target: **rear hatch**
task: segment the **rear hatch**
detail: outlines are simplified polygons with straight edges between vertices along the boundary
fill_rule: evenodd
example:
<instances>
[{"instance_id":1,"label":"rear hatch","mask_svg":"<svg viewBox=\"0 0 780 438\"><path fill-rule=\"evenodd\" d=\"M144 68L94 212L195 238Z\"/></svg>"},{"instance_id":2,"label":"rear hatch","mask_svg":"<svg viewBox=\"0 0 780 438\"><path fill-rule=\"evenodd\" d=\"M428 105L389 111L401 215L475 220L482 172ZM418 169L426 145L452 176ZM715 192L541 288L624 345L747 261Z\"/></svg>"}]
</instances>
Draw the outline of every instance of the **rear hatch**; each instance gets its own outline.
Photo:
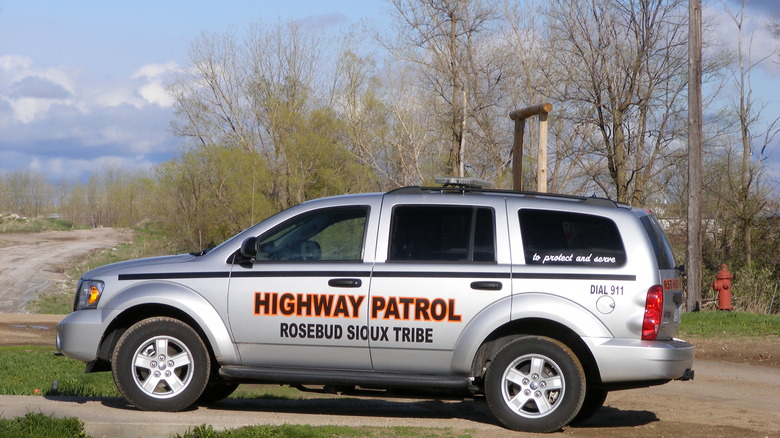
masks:
<instances>
[{"instance_id":1,"label":"rear hatch","mask_svg":"<svg viewBox=\"0 0 780 438\"><path fill-rule=\"evenodd\" d=\"M634 209L639 213L640 220L652 244L664 293L662 323L657 338L659 340L665 340L673 338L676 334L679 324L682 311L683 297L683 286L679 270L675 266L673 252L659 220L651 213L645 210Z\"/></svg>"}]
</instances>

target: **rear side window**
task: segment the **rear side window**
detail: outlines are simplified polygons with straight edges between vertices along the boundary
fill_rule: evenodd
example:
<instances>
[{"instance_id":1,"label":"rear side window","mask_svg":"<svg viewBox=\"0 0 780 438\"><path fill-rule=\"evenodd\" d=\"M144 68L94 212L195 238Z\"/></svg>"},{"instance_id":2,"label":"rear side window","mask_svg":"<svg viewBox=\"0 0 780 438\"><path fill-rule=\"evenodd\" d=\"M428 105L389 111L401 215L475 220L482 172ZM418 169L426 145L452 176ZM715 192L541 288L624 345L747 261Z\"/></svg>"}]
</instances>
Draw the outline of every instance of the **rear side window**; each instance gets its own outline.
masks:
<instances>
[{"instance_id":1,"label":"rear side window","mask_svg":"<svg viewBox=\"0 0 780 438\"><path fill-rule=\"evenodd\" d=\"M495 262L495 238L494 213L492 209L480 207L412 205L414 206L395 206L393 213L388 261L440 262Z\"/></svg>"},{"instance_id":2,"label":"rear side window","mask_svg":"<svg viewBox=\"0 0 780 438\"><path fill-rule=\"evenodd\" d=\"M616 225L612 220L599 216L585 214L543 210L524 209L519 211L519 217L526 264L617 267L625 264L626 258L624 246Z\"/></svg>"},{"instance_id":3,"label":"rear side window","mask_svg":"<svg viewBox=\"0 0 780 438\"><path fill-rule=\"evenodd\" d=\"M653 247L659 269L675 269L675 263L673 253L670 245L657 218L652 215L642 216L640 220L646 231Z\"/></svg>"}]
</instances>

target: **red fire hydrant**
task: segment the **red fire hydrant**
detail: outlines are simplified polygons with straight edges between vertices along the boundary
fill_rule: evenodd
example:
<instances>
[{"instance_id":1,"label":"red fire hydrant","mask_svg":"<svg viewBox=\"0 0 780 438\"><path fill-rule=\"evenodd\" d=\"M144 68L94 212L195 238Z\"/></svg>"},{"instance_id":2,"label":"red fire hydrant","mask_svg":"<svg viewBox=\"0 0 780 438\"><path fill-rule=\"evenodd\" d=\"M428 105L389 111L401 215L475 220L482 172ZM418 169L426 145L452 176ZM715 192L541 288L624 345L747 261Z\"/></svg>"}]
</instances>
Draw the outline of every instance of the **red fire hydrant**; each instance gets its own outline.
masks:
<instances>
[{"instance_id":1,"label":"red fire hydrant","mask_svg":"<svg viewBox=\"0 0 780 438\"><path fill-rule=\"evenodd\" d=\"M725 310L729 311L733 309L731 305L731 281L733 277L729 272L725 264L721 264L721 270L716 274L716 278L711 287L718 292L718 310Z\"/></svg>"}]
</instances>

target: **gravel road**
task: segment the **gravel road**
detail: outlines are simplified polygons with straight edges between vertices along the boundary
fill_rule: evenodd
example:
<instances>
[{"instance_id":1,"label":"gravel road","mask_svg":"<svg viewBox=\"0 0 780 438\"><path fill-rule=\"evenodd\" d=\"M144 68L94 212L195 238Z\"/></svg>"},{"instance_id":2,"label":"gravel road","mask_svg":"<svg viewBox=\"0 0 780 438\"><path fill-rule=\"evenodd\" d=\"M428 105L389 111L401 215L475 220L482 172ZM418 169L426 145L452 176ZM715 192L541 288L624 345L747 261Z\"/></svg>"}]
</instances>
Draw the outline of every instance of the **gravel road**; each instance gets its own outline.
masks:
<instances>
[{"instance_id":1,"label":"gravel road","mask_svg":"<svg viewBox=\"0 0 780 438\"><path fill-rule=\"evenodd\" d=\"M66 278L64 274L69 269L68 262L93 250L107 248L131 240L131 231L106 228L70 231L53 231L38 233L22 233L0 234L0 313L27 313L27 303L42 293L60 290L61 284Z\"/></svg>"}]
</instances>

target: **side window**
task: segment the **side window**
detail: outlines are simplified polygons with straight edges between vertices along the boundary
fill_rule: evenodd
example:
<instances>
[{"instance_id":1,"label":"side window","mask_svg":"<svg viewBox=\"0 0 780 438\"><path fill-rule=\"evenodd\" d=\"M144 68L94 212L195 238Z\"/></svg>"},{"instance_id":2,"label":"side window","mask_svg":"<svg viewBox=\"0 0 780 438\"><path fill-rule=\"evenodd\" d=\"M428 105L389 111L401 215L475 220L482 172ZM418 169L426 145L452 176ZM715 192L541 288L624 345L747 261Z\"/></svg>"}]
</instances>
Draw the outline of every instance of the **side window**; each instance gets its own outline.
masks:
<instances>
[{"instance_id":1,"label":"side window","mask_svg":"<svg viewBox=\"0 0 780 438\"><path fill-rule=\"evenodd\" d=\"M325 209L303 214L287 221L259 237L259 251L256 261L361 261L363 256L363 245L368 212L368 207L346 207Z\"/></svg>"},{"instance_id":2,"label":"side window","mask_svg":"<svg viewBox=\"0 0 780 438\"><path fill-rule=\"evenodd\" d=\"M603 217L585 214L560 212L556 211L521 209L519 215L526 264L557 265L618 267L624 264L626 260L624 246L616 225L612 220Z\"/></svg>"},{"instance_id":3,"label":"side window","mask_svg":"<svg viewBox=\"0 0 780 438\"><path fill-rule=\"evenodd\" d=\"M656 257L659 269L675 269L675 262L673 253L670 245L664 233L660 223L656 217L648 214L640 219L651 241Z\"/></svg>"},{"instance_id":4,"label":"side window","mask_svg":"<svg viewBox=\"0 0 780 438\"><path fill-rule=\"evenodd\" d=\"M393 209L388 261L439 262L495 262L495 240L494 211L489 208L445 206L408 205L410 206L398 206Z\"/></svg>"}]
</instances>

